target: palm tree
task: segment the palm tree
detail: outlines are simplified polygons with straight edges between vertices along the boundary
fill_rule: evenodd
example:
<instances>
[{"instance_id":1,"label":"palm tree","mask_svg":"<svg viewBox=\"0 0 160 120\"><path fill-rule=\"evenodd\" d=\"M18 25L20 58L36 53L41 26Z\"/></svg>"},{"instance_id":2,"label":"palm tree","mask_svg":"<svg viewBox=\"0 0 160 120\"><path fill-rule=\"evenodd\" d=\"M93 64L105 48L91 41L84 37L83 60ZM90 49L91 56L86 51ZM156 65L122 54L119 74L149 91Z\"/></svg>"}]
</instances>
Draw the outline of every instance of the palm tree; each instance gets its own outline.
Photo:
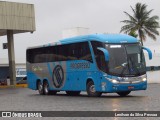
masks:
<instances>
[{"instance_id":1,"label":"palm tree","mask_svg":"<svg viewBox=\"0 0 160 120\"><path fill-rule=\"evenodd\" d=\"M132 17L129 13L125 12L124 12L129 18L129 20L124 20L120 22L122 22L126 24L127 25L122 26L120 33L121 32L123 32L128 34L129 33L132 31L135 31L138 35L143 46L143 41L147 40L146 39L146 35L147 35L154 40L156 40L156 35L159 35L159 33L157 29L158 28L160 28L159 23L156 21L159 20L159 17L155 15L151 17L149 17L151 13L153 10L154 9L147 11L147 5L145 4L137 3L134 9L131 5L131 8L133 12L133 16Z\"/></svg>"}]
</instances>

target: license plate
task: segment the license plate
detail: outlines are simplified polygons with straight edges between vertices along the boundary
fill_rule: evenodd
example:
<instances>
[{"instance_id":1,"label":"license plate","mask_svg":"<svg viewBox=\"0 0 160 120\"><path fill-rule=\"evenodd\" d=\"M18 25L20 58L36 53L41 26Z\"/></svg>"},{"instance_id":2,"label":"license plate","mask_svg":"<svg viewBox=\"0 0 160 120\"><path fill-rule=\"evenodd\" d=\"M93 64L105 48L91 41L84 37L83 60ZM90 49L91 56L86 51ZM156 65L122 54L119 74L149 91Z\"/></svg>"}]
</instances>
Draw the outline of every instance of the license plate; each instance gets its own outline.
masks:
<instances>
[{"instance_id":1,"label":"license plate","mask_svg":"<svg viewBox=\"0 0 160 120\"><path fill-rule=\"evenodd\" d=\"M128 86L128 89L134 89L134 86Z\"/></svg>"}]
</instances>

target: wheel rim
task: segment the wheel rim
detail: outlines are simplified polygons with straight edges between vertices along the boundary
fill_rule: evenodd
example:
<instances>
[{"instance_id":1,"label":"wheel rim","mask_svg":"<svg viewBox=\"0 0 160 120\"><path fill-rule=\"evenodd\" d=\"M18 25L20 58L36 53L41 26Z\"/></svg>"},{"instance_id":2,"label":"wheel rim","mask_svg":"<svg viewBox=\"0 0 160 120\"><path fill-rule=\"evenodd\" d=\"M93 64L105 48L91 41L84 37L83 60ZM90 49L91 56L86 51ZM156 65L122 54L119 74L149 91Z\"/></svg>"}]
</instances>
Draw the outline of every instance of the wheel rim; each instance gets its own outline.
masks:
<instances>
[{"instance_id":1,"label":"wheel rim","mask_svg":"<svg viewBox=\"0 0 160 120\"><path fill-rule=\"evenodd\" d=\"M48 85L49 84L45 83L44 88L45 93L48 94Z\"/></svg>"},{"instance_id":2,"label":"wheel rim","mask_svg":"<svg viewBox=\"0 0 160 120\"><path fill-rule=\"evenodd\" d=\"M41 83L39 83L38 88L39 92L43 92L42 91L43 88Z\"/></svg>"},{"instance_id":3,"label":"wheel rim","mask_svg":"<svg viewBox=\"0 0 160 120\"><path fill-rule=\"evenodd\" d=\"M90 91L93 93L95 93L95 85L91 85L90 87Z\"/></svg>"}]
</instances>

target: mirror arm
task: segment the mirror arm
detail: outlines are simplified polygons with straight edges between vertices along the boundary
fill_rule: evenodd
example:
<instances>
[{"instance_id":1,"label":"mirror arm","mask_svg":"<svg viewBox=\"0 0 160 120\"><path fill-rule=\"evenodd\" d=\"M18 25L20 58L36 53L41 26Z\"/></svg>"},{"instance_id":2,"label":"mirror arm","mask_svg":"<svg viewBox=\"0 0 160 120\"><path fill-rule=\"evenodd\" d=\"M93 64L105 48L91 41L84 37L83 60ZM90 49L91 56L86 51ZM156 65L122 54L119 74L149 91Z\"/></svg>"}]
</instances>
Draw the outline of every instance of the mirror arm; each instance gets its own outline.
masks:
<instances>
[{"instance_id":1,"label":"mirror arm","mask_svg":"<svg viewBox=\"0 0 160 120\"><path fill-rule=\"evenodd\" d=\"M98 47L97 49L101 51L105 54L105 60L108 61L109 61L109 54L108 50L107 50L103 48Z\"/></svg>"},{"instance_id":2,"label":"mirror arm","mask_svg":"<svg viewBox=\"0 0 160 120\"><path fill-rule=\"evenodd\" d=\"M142 47L142 49L146 50L148 53L150 61L152 58L152 53L150 49L145 47Z\"/></svg>"}]
</instances>

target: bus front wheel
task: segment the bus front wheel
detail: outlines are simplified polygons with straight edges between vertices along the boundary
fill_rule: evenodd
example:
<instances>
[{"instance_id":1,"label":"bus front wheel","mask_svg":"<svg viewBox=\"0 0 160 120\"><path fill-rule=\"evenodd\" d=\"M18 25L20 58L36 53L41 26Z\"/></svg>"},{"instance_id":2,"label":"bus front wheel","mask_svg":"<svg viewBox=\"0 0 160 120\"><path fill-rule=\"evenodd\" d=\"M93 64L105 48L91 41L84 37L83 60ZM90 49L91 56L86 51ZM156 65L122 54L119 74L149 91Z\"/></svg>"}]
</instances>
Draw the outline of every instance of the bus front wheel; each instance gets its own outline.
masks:
<instances>
[{"instance_id":1,"label":"bus front wheel","mask_svg":"<svg viewBox=\"0 0 160 120\"><path fill-rule=\"evenodd\" d=\"M95 89L95 86L93 81L89 81L87 84L87 93L89 97L97 97L101 96L102 93L101 92L97 92Z\"/></svg>"},{"instance_id":2,"label":"bus front wheel","mask_svg":"<svg viewBox=\"0 0 160 120\"><path fill-rule=\"evenodd\" d=\"M128 95L128 93L129 95L131 91L126 91L124 92L117 92L118 95L122 97L124 97Z\"/></svg>"},{"instance_id":3,"label":"bus front wheel","mask_svg":"<svg viewBox=\"0 0 160 120\"><path fill-rule=\"evenodd\" d=\"M45 94L44 93L42 84L39 80L37 85L39 94L41 95Z\"/></svg>"}]
</instances>

